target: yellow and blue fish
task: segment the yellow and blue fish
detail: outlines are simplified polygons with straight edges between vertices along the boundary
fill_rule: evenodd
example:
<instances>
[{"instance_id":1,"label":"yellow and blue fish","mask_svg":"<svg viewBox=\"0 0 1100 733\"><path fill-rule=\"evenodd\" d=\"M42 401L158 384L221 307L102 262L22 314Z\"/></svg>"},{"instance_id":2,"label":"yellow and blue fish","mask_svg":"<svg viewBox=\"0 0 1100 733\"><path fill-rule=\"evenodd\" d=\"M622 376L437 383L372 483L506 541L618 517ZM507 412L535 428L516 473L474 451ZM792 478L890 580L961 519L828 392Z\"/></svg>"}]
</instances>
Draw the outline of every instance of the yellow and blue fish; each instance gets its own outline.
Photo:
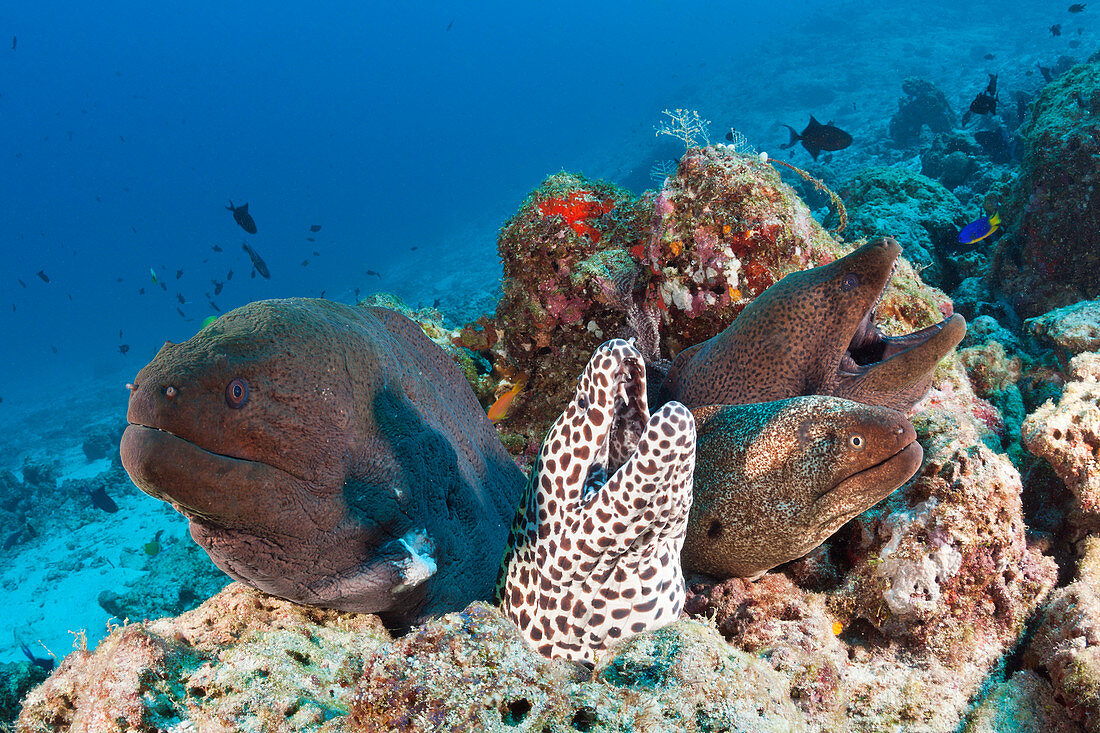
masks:
<instances>
[{"instance_id":1,"label":"yellow and blue fish","mask_svg":"<svg viewBox=\"0 0 1100 733\"><path fill-rule=\"evenodd\" d=\"M958 239L959 243L964 244L973 244L988 237L998 229L1000 222L999 213L995 213L992 217L982 217L968 224L959 232Z\"/></svg>"}]
</instances>

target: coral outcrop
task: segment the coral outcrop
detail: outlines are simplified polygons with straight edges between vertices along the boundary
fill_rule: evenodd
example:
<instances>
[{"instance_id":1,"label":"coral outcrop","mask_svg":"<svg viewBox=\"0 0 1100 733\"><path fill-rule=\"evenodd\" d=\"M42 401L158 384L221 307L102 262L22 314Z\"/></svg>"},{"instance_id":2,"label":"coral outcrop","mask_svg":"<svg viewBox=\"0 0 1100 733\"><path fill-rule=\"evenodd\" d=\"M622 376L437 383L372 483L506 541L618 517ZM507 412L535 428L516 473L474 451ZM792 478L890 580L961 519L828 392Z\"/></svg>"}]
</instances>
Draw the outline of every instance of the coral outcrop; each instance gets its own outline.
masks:
<instances>
[{"instance_id":1,"label":"coral outcrop","mask_svg":"<svg viewBox=\"0 0 1100 733\"><path fill-rule=\"evenodd\" d=\"M1068 357L1084 352L1100 352L1100 300L1087 300L1056 309L1027 320L1025 324L1027 332L1043 344L1054 348L1062 360L1068 361Z\"/></svg>"},{"instance_id":2,"label":"coral outcrop","mask_svg":"<svg viewBox=\"0 0 1100 733\"><path fill-rule=\"evenodd\" d=\"M1058 402L1048 401L1024 420L1022 430L1024 444L1031 453L1046 460L1077 499L1077 509L1084 516L1079 518L1100 523L1100 457L1097 450L1100 442L1100 353L1086 352L1073 358L1069 365L1069 379Z\"/></svg>"},{"instance_id":3,"label":"coral outcrop","mask_svg":"<svg viewBox=\"0 0 1100 733\"><path fill-rule=\"evenodd\" d=\"M136 730L265 731L340 731L366 658L390 639L376 616L350 614L297 605L234 583L194 610L179 617L118 627L93 651L78 649L70 653L50 678L27 697L16 727L17 733L117 733Z\"/></svg>"},{"instance_id":4,"label":"coral outcrop","mask_svg":"<svg viewBox=\"0 0 1100 733\"><path fill-rule=\"evenodd\" d=\"M1031 116L1021 128L1020 137L1025 147L1022 170L1003 217L1011 236L1000 246L999 269L994 278L1003 297L1010 298L1023 317L1029 317L1100 294L1100 168L1095 164L1100 148L1100 60L1076 66L1045 86L1031 109Z\"/></svg>"},{"instance_id":5,"label":"coral outcrop","mask_svg":"<svg viewBox=\"0 0 1100 733\"><path fill-rule=\"evenodd\" d=\"M1077 581L1054 592L1043 614L1042 621L1024 654L1023 661L1030 668L1042 671L1048 676L1057 699L1063 703L1071 719L1082 722L1088 731L1100 731L1100 537L1092 536L1085 541Z\"/></svg>"},{"instance_id":6,"label":"coral outcrop","mask_svg":"<svg viewBox=\"0 0 1100 733\"><path fill-rule=\"evenodd\" d=\"M876 167L861 170L842 188L842 196L849 207L850 221L845 233L849 237L892 236L902 244L905 257L917 267L923 280L941 287L946 283L951 288L958 280L956 273L944 273L941 268L945 252L955 244L960 224L965 223L966 216L957 198L940 183L919 173L898 167Z\"/></svg>"},{"instance_id":7,"label":"coral outcrop","mask_svg":"<svg viewBox=\"0 0 1100 733\"><path fill-rule=\"evenodd\" d=\"M956 126L957 119L943 92L931 82L917 77L908 77L903 80L902 87L903 97L899 99L898 110L889 122L889 135L898 147L909 147L919 142L923 128L927 127L933 132L948 132Z\"/></svg>"}]
</instances>

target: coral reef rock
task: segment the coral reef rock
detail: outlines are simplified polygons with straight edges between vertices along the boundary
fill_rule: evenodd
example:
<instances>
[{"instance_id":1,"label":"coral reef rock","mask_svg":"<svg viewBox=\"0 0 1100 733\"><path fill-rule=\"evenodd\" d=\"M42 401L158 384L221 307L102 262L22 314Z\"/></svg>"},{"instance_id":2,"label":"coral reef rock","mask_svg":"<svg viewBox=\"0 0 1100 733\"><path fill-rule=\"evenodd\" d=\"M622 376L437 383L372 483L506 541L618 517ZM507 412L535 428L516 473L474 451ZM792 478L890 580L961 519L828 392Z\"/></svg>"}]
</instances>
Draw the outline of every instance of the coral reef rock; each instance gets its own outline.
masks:
<instances>
[{"instance_id":1,"label":"coral reef rock","mask_svg":"<svg viewBox=\"0 0 1100 733\"><path fill-rule=\"evenodd\" d=\"M1072 719L1082 722L1088 731L1100 731L1100 594L1100 537L1092 536L1084 542L1084 555L1078 565L1078 580L1054 592L1043 614L1042 621L1023 657L1024 664L1031 669L1045 672L1053 686L1055 698L1063 703Z\"/></svg>"},{"instance_id":2,"label":"coral reef rock","mask_svg":"<svg viewBox=\"0 0 1100 733\"><path fill-rule=\"evenodd\" d=\"M627 639L598 662L593 673L565 662L544 660L525 643L516 628L495 609L475 603L465 610L433 621L374 656L366 668L351 711L354 730L417 733L421 731L672 731L809 731L803 715L790 700L788 681L755 655L728 646L709 624L686 620Z\"/></svg>"},{"instance_id":3,"label":"coral reef rock","mask_svg":"<svg viewBox=\"0 0 1100 733\"><path fill-rule=\"evenodd\" d=\"M902 84L902 91L905 96L899 99L898 110L889 122L889 135L898 147L909 147L919 142L923 128L927 126L932 132L948 132L956 126L957 119L943 92L931 82L917 77L906 77Z\"/></svg>"},{"instance_id":4,"label":"coral reef rock","mask_svg":"<svg viewBox=\"0 0 1100 733\"><path fill-rule=\"evenodd\" d=\"M1024 420L1022 430L1024 444L1031 453L1047 461L1077 499L1077 509L1088 518L1100 519L1100 459L1096 448L1100 442L1100 354L1086 351L1070 360L1069 378L1059 402L1048 401Z\"/></svg>"},{"instance_id":5,"label":"coral reef rock","mask_svg":"<svg viewBox=\"0 0 1100 733\"><path fill-rule=\"evenodd\" d=\"M1100 300L1090 300L1080 302L1050 311L1040 316L1028 319L1025 324L1028 333L1044 344L1052 346L1063 356L1089 352L1100 351Z\"/></svg>"},{"instance_id":6,"label":"coral reef rock","mask_svg":"<svg viewBox=\"0 0 1100 733\"><path fill-rule=\"evenodd\" d=\"M940 183L920 173L897 167L874 167L861 170L843 188L842 195L849 208L850 221L845 233L848 238L884 236L894 237L902 244L905 256L920 270L922 279L942 288L946 279L951 287L959 280L955 273L945 273L941 267L946 251L956 243L959 224L965 222L966 216L957 198Z\"/></svg>"},{"instance_id":7,"label":"coral reef rock","mask_svg":"<svg viewBox=\"0 0 1100 733\"><path fill-rule=\"evenodd\" d=\"M1030 117L1019 132L1025 148L1021 174L1003 213L1009 235L1000 244L999 270L993 277L1005 297L1010 298L1022 316L1031 317L1062 306L1100 295L1100 238L1100 169L1095 162L1100 150L1100 60L1076 66L1046 85L1032 106Z\"/></svg>"},{"instance_id":8,"label":"coral reef rock","mask_svg":"<svg viewBox=\"0 0 1100 733\"><path fill-rule=\"evenodd\" d=\"M367 657L390 639L378 617L300 606L234 583L199 607L180 616L116 628L93 652L79 649L69 654L50 678L27 697L16 727L17 732L64 731L71 733L110 733L139 730L258 731L342 731L346 712Z\"/></svg>"}]
</instances>

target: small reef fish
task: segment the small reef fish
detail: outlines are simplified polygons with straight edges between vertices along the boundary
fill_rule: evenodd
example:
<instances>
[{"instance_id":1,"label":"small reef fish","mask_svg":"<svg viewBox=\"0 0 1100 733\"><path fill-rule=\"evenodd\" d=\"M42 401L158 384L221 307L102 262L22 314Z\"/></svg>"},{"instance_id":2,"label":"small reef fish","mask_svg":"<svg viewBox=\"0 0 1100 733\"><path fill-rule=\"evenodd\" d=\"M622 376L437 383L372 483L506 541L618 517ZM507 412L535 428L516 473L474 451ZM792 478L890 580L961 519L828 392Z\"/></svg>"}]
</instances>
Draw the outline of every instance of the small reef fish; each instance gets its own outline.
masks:
<instances>
[{"instance_id":1,"label":"small reef fish","mask_svg":"<svg viewBox=\"0 0 1100 733\"><path fill-rule=\"evenodd\" d=\"M239 207L235 207L230 199L227 209L232 212L234 219L242 229L251 234L257 234L257 229L256 225L248 210L248 202Z\"/></svg>"},{"instance_id":2,"label":"small reef fish","mask_svg":"<svg viewBox=\"0 0 1100 733\"><path fill-rule=\"evenodd\" d=\"M216 296L221 293L225 283L215 280L210 280L214 286L214 295Z\"/></svg>"},{"instance_id":3,"label":"small reef fish","mask_svg":"<svg viewBox=\"0 0 1100 733\"><path fill-rule=\"evenodd\" d=\"M498 398L488 409L487 415L491 421L496 422L506 417L510 407L516 396L524 389L529 377L525 374L520 374L512 388Z\"/></svg>"},{"instance_id":4,"label":"small reef fish","mask_svg":"<svg viewBox=\"0 0 1100 733\"><path fill-rule=\"evenodd\" d=\"M186 320L187 320L186 314L182 310L182 309L177 306L176 308L177 312L180 316Z\"/></svg>"},{"instance_id":5,"label":"small reef fish","mask_svg":"<svg viewBox=\"0 0 1100 733\"><path fill-rule=\"evenodd\" d=\"M1079 13L1084 11L1086 4L1082 3L1077 3L1069 6L1068 12L1073 13Z\"/></svg>"},{"instance_id":6,"label":"small reef fish","mask_svg":"<svg viewBox=\"0 0 1100 733\"><path fill-rule=\"evenodd\" d=\"M1053 81L1053 76L1051 68L1045 67L1038 65L1038 68L1045 82L1049 82Z\"/></svg>"},{"instance_id":7,"label":"small reef fish","mask_svg":"<svg viewBox=\"0 0 1100 733\"><path fill-rule=\"evenodd\" d=\"M34 666L41 668L47 671L52 671L54 667L55 663L54 659L49 657L36 657L25 643L13 632L13 636L19 645L23 653Z\"/></svg>"},{"instance_id":8,"label":"small reef fish","mask_svg":"<svg viewBox=\"0 0 1100 733\"><path fill-rule=\"evenodd\" d=\"M989 74L989 81L985 90L978 94L972 102L968 110L964 115L962 121L963 125L967 124L973 115L989 115L996 114L997 98L997 74Z\"/></svg>"},{"instance_id":9,"label":"small reef fish","mask_svg":"<svg viewBox=\"0 0 1100 733\"><path fill-rule=\"evenodd\" d=\"M316 239L313 237L306 237L307 241L312 242L316 242Z\"/></svg>"},{"instance_id":10,"label":"small reef fish","mask_svg":"<svg viewBox=\"0 0 1100 733\"><path fill-rule=\"evenodd\" d=\"M212 246L212 250L215 252L223 252L223 249L218 245L216 244Z\"/></svg>"},{"instance_id":11,"label":"small reef fish","mask_svg":"<svg viewBox=\"0 0 1100 733\"><path fill-rule=\"evenodd\" d=\"M310 232L315 233L319 232L321 230L322 226L317 224L314 224L310 226Z\"/></svg>"},{"instance_id":12,"label":"small reef fish","mask_svg":"<svg viewBox=\"0 0 1100 733\"><path fill-rule=\"evenodd\" d=\"M999 213L995 213L992 217L982 217L968 224L959 232L958 241L961 244L973 244L986 238L993 234L998 229L1000 222Z\"/></svg>"},{"instance_id":13,"label":"small reef fish","mask_svg":"<svg viewBox=\"0 0 1100 733\"><path fill-rule=\"evenodd\" d=\"M182 269L178 269L176 273L176 279L180 279L181 278L183 274L183 270Z\"/></svg>"},{"instance_id":14,"label":"small reef fish","mask_svg":"<svg viewBox=\"0 0 1100 733\"><path fill-rule=\"evenodd\" d=\"M305 259L299 264L304 267L309 265L309 260L307 259Z\"/></svg>"},{"instance_id":15,"label":"small reef fish","mask_svg":"<svg viewBox=\"0 0 1100 733\"><path fill-rule=\"evenodd\" d=\"M831 124L825 125L818 122L812 114L806 128L800 134L791 126L785 125L790 131L790 139L788 144L780 145L780 149L788 149L800 142L815 160L822 151L836 151L844 149L850 146L853 140L850 134Z\"/></svg>"},{"instance_id":16,"label":"small reef fish","mask_svg":"<svg viewBox=\"0 0 1100 733\"><path fill-rule=\"evenodd\" d=\"M36 274L43 282L48 283L51 281L47 274L43 270L39 270Z\"/></svg>"},{"instance_id":17,"label":"small reef fish","mask_svg":"<svg viewBox=\"0 0 1100 733\"><path fill-rule=\"evenodd\" d=\"M108 495L102 486L87 492L94 506L108 513L114 513L118 511L118 507L112 498Z\"/></svg>"},{"instance_id":18,"label":"small reef fish","mask_svg":"<svg viewBox=\"0 0 1100 733\"><path fill-rule=\"evenodd\" d=\"M233 271L230 269L226 275L226 279L227 281L232 279L233 275Z\"/></svg>"},{"instance_id":19,"label":"small reef fish","mask_svg":"<svg viewBox=\"0 0 1100 733\"><path fill-rule=\"evenodd\" d=\"M120 344L118 348L119 352L123 355L127 354L131 347L127 344Z\"/></svg>"},{"instance_id":20,"label":"small reef fish","mask_svg":"<svg viewBox=\"0 0 1100 733\"><path fill-rule=\"evenodd\" d=\"M152 282L155 284L159 284L155 270L151 267L150 267L149 271L151 276Z\"/></svg>"},{"instance_id":21,"label":"small reef fish","mask_svg":"<svg viewBox=\"0 0 1100 733\"><path fill-rule=\"evenodd\" d=\"M365 274L368 276L376 276L380 278L382 277L380 273L376 271L369 269L367 269Z\"/></svg>"},{"instance_id":22,"label":"small reef fish","mask_svg":"<svg viewBox=\"0 0 1100 733\"><path fill-rule=\"evenodd\" d=\"M182 294L182 293L177 292L177 299L180 304L186 304L186 300Z\"/></svg>"},{"instance_id":23,"label":"small reef fish","mask_svg":"<svg viewBox=\"0 0 1100 733\"><path fill-rule=\"evenodd\" d=\"M270 272L266 264L256 251L246 243L242 243L244 251L248 254L256 271L266 279L270 279Z\"/></svg>"},{"instance_id":24,"label":"small reef fish","mask_svg":"<svg viewBox=\"0 0 1100 733\"><path fill-rule=\"evenodd\" d=\"M1054 24L1049 29L1052 36L1056 37L1061 35L1061 24Z\"/></svg>"},{"instance_id":25,"label":"small reef fish","mask_svg":"<svg viewBox=\"0 0 1100 733\"><path fill-rule=\"evenodd\" d=\"M158 530L153 540L144 544L143 549L147 555L152 556L159 554L161 546L159 541L162 535L164 530Z\"/></svg>"},{"instance_id":26,"label":"small reef fish","mask_svg":"<svg viewBox=\"0 0 1100 733\"><path fill-rule=\"evenodd\" d=\"M17 278L17 282L24 288L27 288L27 286L25 282L21 279Z\"/></svg>"}]
</instances>

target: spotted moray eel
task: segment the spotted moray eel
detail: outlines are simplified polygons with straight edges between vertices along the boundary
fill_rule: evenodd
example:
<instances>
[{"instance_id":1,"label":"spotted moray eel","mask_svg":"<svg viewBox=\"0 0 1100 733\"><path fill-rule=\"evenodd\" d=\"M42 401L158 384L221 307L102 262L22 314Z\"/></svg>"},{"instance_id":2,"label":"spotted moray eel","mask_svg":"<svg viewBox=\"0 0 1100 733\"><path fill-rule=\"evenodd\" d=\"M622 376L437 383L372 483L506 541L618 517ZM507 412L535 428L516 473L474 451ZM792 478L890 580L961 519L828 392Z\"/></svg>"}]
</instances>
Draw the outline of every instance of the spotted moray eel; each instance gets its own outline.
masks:
<instances>
[{"instance_id":1,"label":"spotted moray eel","mask_svg":"<svg viewBox=\"0 0 1100 733\"><path fill-rule=\"evenodd\" d=\"M497 589L504 613L518 625L528 642L544 656L592 662L598 652L624 637L676 621L684 605L685 591L680 558L691 503L696 434L693 415L679 402L668 402L651 418L646 399L645 369L641 353L629 343L618 338L599 346L581 376L574 396L544 440L514 522Z\"/></svg>"}]
</instances>

